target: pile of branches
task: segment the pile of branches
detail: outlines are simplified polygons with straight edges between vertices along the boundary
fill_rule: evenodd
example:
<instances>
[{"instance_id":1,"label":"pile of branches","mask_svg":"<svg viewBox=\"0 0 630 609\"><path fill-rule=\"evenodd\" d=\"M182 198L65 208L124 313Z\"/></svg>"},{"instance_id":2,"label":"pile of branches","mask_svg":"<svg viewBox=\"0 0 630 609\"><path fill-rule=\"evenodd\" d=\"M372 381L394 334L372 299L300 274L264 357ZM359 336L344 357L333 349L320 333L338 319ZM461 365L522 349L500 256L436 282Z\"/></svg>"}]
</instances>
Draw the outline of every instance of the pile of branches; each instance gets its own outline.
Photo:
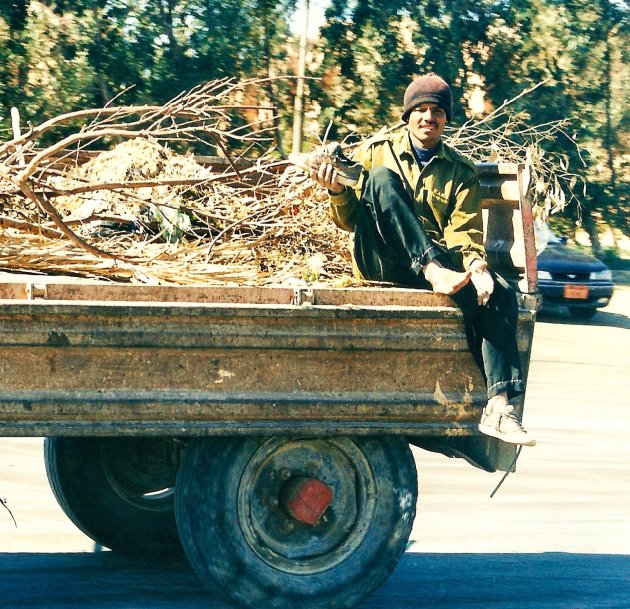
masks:
<instances>
[{"instance_id":1,"label":"pile of branches","mask_svg":"<svg viewBox=\"0 0 630 609\"><path fill-rule=\"evenodd\" d=\"M181 95L162 106L114 106L62 115L33 128L0 147L0 268L16 271L38 272L153 284L214 284L259 285L283 283L291 280L350 281L351 265L347 236L335 229L328 215L326 194L274 153L272 137L275 121L272 107L246 105L248 90L261 84L252 80L239 83L226 79L212 82ZM192 144L209 150L213 155L199 158L184 152ZM50 146L37 147L44 137L70 131ZM92 156L90 149L114 145L111 150Z\"/></svg>"},{"instance_id":2,"label":"pile of branches","mask_svg":"<svg viewBox=\"0 0 630 609\"><path fill-rule=\"evenodd\" d=\"M447 141L462 154L477 162L498 162L524 164L529 172L529 196L536 216L542 219L562 210L573 201L579 205L578 192L586 193L586 181L583 174L573 171L567 154L547 151L546 144L562 142L562 148L575 150L582 166L587 167L579 145L568 132L570 125L567 119L556 120L541 124L533 124L531 118L526 112L515 110L518 100L532 93L547 82L543 81L523 91L517 96L505 102L493 111L482 118L469 120L458 128L448 128L445 134Z\"/></svg>"},{"instance_id":3,"label":"pile of branches","mask_svg":"<svg viewBox=\"0 0 630 609\"><path fill-rule=\"evenodd\" d=\"M272 146L276 120L273 108L245 103L263 83L259 79L240 82L222 78L181 94L163 106L111 106L61 115L21 133L14 125L15 138L0 147L0 269L22 272L36 272L150 284L261 285L319 281L343 286L354 282L347 234L335 228L328 215L328 198L325 191L281 159ZM510 110L516 97L485 117L446 132L449 144L474 160L527 163L530 173L530 195L540 217L565 207L579 177L568 170L565 160L544 155L544 142L566 134L563 121L532 127L526 117ZM195 157L185 151L195 148L211 151L209 156Z\"/></svg>"}]
</instances>

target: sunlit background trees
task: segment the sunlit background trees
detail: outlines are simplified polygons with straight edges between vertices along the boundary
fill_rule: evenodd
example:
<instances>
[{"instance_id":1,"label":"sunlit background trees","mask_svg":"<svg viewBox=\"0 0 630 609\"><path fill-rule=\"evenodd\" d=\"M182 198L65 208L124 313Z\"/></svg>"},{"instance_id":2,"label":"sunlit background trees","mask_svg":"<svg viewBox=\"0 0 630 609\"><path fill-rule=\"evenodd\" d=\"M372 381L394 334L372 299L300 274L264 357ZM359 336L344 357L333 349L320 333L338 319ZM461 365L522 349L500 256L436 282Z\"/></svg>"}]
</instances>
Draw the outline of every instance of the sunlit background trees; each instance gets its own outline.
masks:
<instances>
[{"instance_id":1,"label":"sunlit background trees","mask_svg":"<svg viewBox=\"0 0 630 609\"><path fill-rule=\"evenodd\" d=\"M304 109L304 148L315 146L324 137L352 141L398 121L404 89L413 76L433 69L450 81L456 98L455 125L488 113L534 84L544 83L533 92L518 99L512 108L535 126L566 119L566 136L545 144L565 156L573 171L582 175L588 188L575 187L580 204L570 203L562 215L568 220L613 227L628 235L628 41L627 0L499 0L349 1L310 2L311 12L325 9L323 27L308 41ZM296 81L294 77L298 66L299 31L293 15L304 0L6 0L0 4L0 138L11 139L9 108L18 107L23 121L38 122L62 112L105 105L121 94L125 103L161 103L200 83L223 77L268 79L251 92L254 101L275 104L280 118L275 140L280 156L291 148Z\"/></svg>"}]
</instances>

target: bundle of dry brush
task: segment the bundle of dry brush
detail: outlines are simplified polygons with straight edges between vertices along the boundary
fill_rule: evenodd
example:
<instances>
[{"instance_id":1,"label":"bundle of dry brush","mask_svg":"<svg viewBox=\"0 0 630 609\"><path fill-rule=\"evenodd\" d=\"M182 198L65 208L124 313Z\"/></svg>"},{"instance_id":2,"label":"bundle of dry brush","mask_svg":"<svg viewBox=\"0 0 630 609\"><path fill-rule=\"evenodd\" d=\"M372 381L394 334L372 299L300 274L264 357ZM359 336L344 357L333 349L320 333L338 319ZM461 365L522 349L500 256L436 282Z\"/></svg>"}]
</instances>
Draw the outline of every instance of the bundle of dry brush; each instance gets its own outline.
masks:
<instances>
[{"instance_id":1,"label":"bundle of dry brush","mask_svg":"<svg viewBox=\"0 0 630 609\"><path fill-rule=\"evenodd\" d=\"M272 145L276 119L272 108L246 104L261 81L236 82L225 78L184 93L162 106L112 106L62 115L33 127L0 147L0 269L156 284L216 284L261 285L301 281L318 281L345 284L353 280L347 234L336 229L328 217L327 193L277 157ZM486 118L449 133L450 143L476 160L528 161L533 168L534 194L541 198L541 210L566 203L561 181L573 181L575 176L553 173L542 159L540 143L563 129L560 123L537 131L525 126L522 117L507 117L506 104ZM199 158L185 152L194 143L198 150L202 143L211 154ZM41 141L56 142L42 147ZM108 149L97 154L90 151Z\"/></svg>"}]
</instances>

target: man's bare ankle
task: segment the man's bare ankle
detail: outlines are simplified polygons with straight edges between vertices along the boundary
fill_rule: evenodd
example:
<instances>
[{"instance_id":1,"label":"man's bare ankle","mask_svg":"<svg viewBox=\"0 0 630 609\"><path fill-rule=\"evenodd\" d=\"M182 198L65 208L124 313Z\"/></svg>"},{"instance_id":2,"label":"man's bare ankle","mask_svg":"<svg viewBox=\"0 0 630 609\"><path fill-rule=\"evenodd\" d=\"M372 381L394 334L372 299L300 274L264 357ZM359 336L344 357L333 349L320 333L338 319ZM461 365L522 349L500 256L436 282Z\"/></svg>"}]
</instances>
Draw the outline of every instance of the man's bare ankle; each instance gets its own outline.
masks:
<instances>
[{"instance_id":1,"label":"man's bare ankle","mask_svg":"<svg viewBox=\"0 0 630 609\"><path fill-rule=\"evenodd\" d=\"M444 268L440 263L435 260L430 260L423 268L423 272L426 279L430 281L430 277L434 275Z\"/></svg>"},{"instance_id":2,"label":"man's bare ankle","mask_svg":"<svg viewBox=\"0 0 630 609\"><path fill-rule=\"evenodd\" d=\"M460 272L452 270L442 266L439 262L432 260L423 269L425 278L429 281L435 292L450 295L458 291L470 280L471 272Z\"/></svg>"},{"instance_id":3,"label":"man's bare ankle","mask_svg":"<svg viewBox=\"0 0 630 609\"><path fill-rule=\"evenodd\" d=\"M487 404L485 408L488 413L492 413L496 410L502 411L507 407L508 401L507 392L501 392L488 399Z\"/></svg>"}]
</instances>

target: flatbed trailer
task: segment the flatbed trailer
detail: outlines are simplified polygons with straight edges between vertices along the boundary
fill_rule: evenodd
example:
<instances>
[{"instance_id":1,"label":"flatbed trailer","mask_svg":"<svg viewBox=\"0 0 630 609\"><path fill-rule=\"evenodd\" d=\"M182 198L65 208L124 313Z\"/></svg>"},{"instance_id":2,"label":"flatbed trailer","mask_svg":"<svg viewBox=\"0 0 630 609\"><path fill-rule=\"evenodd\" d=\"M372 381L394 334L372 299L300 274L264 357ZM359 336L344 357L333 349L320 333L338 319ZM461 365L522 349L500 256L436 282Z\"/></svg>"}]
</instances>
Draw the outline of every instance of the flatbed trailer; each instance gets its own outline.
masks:
<instances>
[{"instance_id":1,"label":"flatbed trailer","mask_svg":"<svg viewBox=\"0 0 630 609\"><path fill-rule=\"evenodd\" d=\"M239 606L313 609L352 606L386 580L404 551L417 508L417 475L409 444L461 458L489 471L514 469L515 447L478 433L477 424L486 396L484 381L468 348L461 313L450 298L427 291L384 286L333 288L324 286L270 287L141 286L42 276L0 275L0 436L45 436L45 460L50 484L62 508L78 527L106 548L135 555L170 555L183 550L202 581ZM527 167L503 164L480 164L488 264L517 287L519 302L518 343L525 375L528 369L536 312L539 307L531 204L527 197ZM514 405L522 413L524 395Z\"/></svg>"}]
</instances>

